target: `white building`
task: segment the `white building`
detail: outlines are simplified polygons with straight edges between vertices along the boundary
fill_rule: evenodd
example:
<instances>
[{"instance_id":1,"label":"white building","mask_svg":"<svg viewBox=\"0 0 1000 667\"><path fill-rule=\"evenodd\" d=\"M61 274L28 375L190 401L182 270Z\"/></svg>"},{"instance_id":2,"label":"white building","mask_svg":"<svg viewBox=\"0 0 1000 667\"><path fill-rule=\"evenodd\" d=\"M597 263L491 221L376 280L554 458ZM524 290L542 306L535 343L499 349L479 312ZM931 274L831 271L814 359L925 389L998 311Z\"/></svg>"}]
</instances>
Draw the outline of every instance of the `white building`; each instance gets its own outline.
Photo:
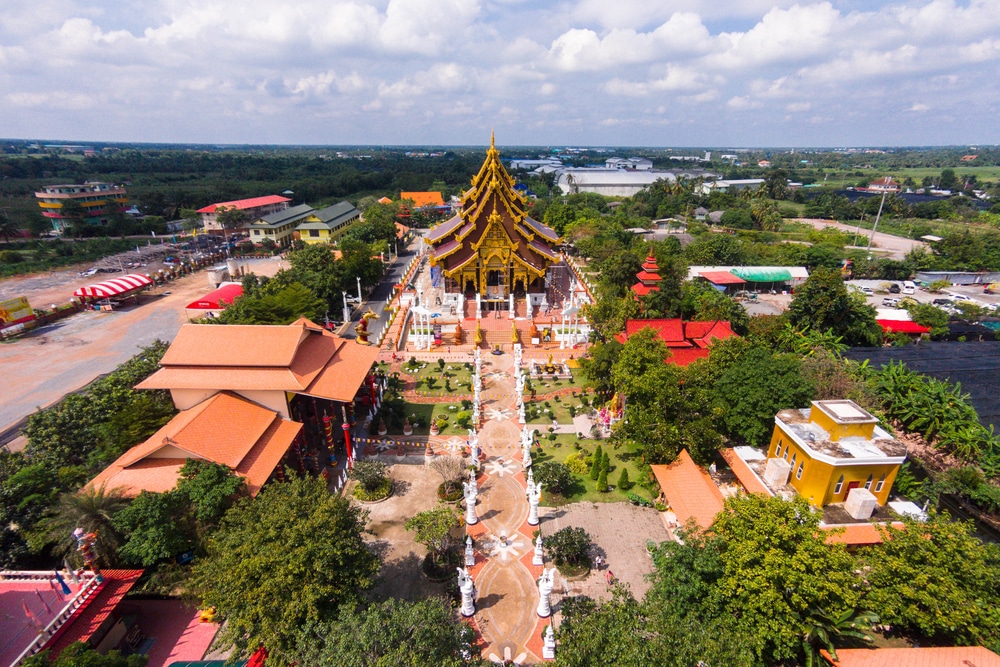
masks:
<instances>
[{"instance_id":1,"label":"white building","mask_svg":"<svg viewBox=\"0 0 1000 667\"><path fill-rule=\"evenodd\" d=\"M764 179L737 179L733 180L719 180L706 182L701 185L702 193L706 195L710 195L714 192L731 192L741 190L745 188L755 188L764 182Z\"/></svg>"},{"instance_id":2,"label":"white building","mask_svg":"<svg viewBox=\"0 0 1000 667\"><path fill-rule=\"evenodd\" d=\"M613 157L606 160L605 167L609 169L638 170L647 171L653 169L653 163L650 159L636 157L624 158Z\"/></svg>"},{"instance_id":3,"label":"white building","mask_svg":"<svg viewBox=\"0 0 1000 667\"><path fill-rule=\"evenodd\" d=\"M677 178L674 173L648 170L635 170L599 168L569 168L560 171L555 183L565 195L583 192L591 192L606 196L631 196L660 180L674 182Z\"/></svg>"}]
</instances>

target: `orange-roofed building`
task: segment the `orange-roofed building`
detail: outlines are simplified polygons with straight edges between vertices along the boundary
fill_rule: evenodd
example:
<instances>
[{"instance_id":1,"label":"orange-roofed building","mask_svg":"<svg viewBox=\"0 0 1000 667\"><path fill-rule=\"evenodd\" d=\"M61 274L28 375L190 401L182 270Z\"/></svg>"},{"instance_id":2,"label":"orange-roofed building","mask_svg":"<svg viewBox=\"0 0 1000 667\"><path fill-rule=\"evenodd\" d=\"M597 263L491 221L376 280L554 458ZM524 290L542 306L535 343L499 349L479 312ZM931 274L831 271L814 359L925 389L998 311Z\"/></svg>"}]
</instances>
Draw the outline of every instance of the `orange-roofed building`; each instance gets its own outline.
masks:
<instances>
[{"instance_id":1,"label":"orange-roofed building","mask_svg":"<svg viewBox=\"0 0 1000 667\"><path fill-rule=\"evenodd\" d=\"M665 500L681 526L686 525L689 520L693 520L699 528L705 529L713 525L716 515L723 509L724 501L722 493L705 469L696 464L685 449L681 451L676 460L669 465L652 465L651 469L660 487Z\"/></svg>"},{"instance_id":2,"label":"orange-roofed building","mask_svg":"<svg viewBox=\"0 0 1000 667\"><path fill-rule=\"evenodd\" d=\"M876 648L837 649L837 660L824 649L819 653L830 667L1000 667L1000 656L983 646L951 647Z\"/></svg>"},{"instance_id":3,"label":"orange-roofed building","mask_svg":"<svg viewBox=\"0 0 1000 667\"><path fill-rule=\"evenodd\" d=\"M365 416L380 406L382 386L372 371L379 351L377 347L361 345L336 336L303 317L289 326L184 324L160 362L160 369L137 385L137 389L168 390L176 407L183 412L150 439L118 460L95 481L151 489L158 484L167 488L185 458L203 458L227 465L245 477L250 488L258 488L272 472L280 476L285 465L278 462L292 450L292 468L320 473L328 460L353 462L354 452L349 431L358 413Z\"/></svg>"},{"instance_id":4,"label":"orange-roofed building","mask_svg":"<svg viewBox=\"0 0 1000 667\"><path fill-rule=\"evenodd\" d=\"M650 248L650 252L642 264L642 268L637 275L638 282L631 287L631 289L636 299L643 297L651 292L659 290L658 283L661 279L658 266L655 257Z\"/></svg>"},{"instance_id":5,"label":"orange-roofed building","mask_svg":"<svg viewBox=\"0 0 1000 667\"><path fill-rule=\"evenodd\" d=\"M408 200L413 202L413 206L417 209L428 207L446 206L441 192L400 192L400 200Z\"/></svg>"},{"instance_id":6,"label":"orange-roofed building","mask_svg":"<svg viewBox=\"0 0 1000 667\"><path fill-rule=\"evenodd\" d=\"M187 459L204 460L227 466L245 479L249 493L254 496L270 477L294 443L303 444L301 437L302 424L285 419L274 412L229 392L222 392L192 408L181 412L146 441L132 448L116 460L89 483L92 487L119 488L128 496L133 497L144 491L160 493L173 490L179 478L180 470Z\"/></svg>"}]
</instances>

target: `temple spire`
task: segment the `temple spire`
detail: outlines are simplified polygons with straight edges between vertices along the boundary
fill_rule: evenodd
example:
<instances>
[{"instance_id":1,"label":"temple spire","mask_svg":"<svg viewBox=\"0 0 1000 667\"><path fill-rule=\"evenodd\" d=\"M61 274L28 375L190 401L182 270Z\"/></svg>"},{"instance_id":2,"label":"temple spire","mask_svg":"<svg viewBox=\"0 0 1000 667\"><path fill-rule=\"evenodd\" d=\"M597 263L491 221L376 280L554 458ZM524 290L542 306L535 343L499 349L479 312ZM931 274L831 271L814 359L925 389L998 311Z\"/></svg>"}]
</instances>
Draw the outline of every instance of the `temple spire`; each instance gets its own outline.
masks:
<instances>
[{"instance_id":1,"label":"temple spire","mask_svg":"<svg viewBox=\"0 0 1000 667\"><path fill-rule=\"evenodd\" d=\"M492 128L491 131L491 142L490 147L491 149L495 149L495 132Z\"/></svg>"}]
</instances>

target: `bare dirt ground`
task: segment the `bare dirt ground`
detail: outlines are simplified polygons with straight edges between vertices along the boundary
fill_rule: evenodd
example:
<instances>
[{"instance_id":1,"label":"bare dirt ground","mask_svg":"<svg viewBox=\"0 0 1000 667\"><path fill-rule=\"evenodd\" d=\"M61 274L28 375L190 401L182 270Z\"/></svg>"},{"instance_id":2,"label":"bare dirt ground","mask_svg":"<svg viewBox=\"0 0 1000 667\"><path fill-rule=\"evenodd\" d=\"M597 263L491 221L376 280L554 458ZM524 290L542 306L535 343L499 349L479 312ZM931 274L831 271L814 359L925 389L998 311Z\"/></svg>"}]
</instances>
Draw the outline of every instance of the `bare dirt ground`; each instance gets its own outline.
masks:
<instances>
[{"instance_id":1,"label":"bare dirt ground","mask_svg":"<svg viewBox=\"0 0 1000 667\"><path fill-rule=\"evenodd\" d=\"M430 582L420 569L428 549L414 541L412 532L406 530L404 525L408 519L420 512L438 506L437 488L442 480L438 475L423 465L396 464L390 467L389 474L394 482L394 494L388 500L377 503L359 503L369 514L368 528L371 534L368 540L381 555L383 564L379 574L380 580L376 590L376 595L416 600L445 593L447 584Z\"/></svg>"},{"instance_id":2,"label":"bare dirt ground","mask_svg":"<svg viewBox=\"0 0 1000 667\"><path fill-rule=\"evenodd\" d=\"M876 232L874 236L873 248L887 253L890 258L898 260L904 259L905 255L916 247L927 247L924 242L887 234ZM792 221L809 224L818 229L829 227L854 234L858 226L839 223L822 219L797 218ZM867 247L867 239L872 235L870 230L861 229L858 238L864 240L864 244L859 241L859 246Z\"/></svg>"},{"instance_id":3,"label":"bare dirt ground","mask_svg":"<svg viewBox=\"0 0 1000 667\"><path fill-rule=\"evenodd\" d=\"M41 328L22 338L0 344L0 366L3 372L3 390L0 394L0 431L39 408L49 406L67 393L80 388L133 356L139 348L159 339L170 342L186 319L185 305L211 290L206 271L200 271L142 294L139 304L109 313L85 311ZM79 267L48 273L0 280L0 299L24 295L35 308L67 302L76 288L111 278L113 274L99 274L89 277L78 276ZM276 258L246 262L247 269L261 275L273 275L285 262Z\"/></svg>"}]
</instances>

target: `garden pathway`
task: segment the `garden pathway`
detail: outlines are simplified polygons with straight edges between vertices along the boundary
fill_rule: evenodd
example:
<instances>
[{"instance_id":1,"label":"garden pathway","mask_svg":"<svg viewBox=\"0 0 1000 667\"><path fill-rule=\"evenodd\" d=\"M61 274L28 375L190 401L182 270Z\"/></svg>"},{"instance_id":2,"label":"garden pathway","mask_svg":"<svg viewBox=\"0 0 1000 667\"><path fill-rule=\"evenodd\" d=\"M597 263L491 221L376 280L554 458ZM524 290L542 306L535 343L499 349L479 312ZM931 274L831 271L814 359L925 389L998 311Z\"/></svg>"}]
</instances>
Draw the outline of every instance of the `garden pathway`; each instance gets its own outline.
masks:
<instances>
[{"instance_id":1,"label":"garden pathway","mask_svg":"<svg viewBox=\"0 0 1000 667\"><path fill-rule=\"evenodd\" d=\"M473 619L486 647L482 655L492 660L514 660L521 664L541 663L541 635L550 620L537 617L538 592L536 583L542 568L532 565L533 548L532 535L536 527L527 524L529 508L525 492L526 484L521 461L520 428L517 419L512 356L488 356L493 363L484 374L483 404L484 421L479 433L483 464L479 478L478 523L467 526L467 532L475 541L477 549L476 566L471 570L475 581L477 613Z\"/></svg>"}]
</instances>

